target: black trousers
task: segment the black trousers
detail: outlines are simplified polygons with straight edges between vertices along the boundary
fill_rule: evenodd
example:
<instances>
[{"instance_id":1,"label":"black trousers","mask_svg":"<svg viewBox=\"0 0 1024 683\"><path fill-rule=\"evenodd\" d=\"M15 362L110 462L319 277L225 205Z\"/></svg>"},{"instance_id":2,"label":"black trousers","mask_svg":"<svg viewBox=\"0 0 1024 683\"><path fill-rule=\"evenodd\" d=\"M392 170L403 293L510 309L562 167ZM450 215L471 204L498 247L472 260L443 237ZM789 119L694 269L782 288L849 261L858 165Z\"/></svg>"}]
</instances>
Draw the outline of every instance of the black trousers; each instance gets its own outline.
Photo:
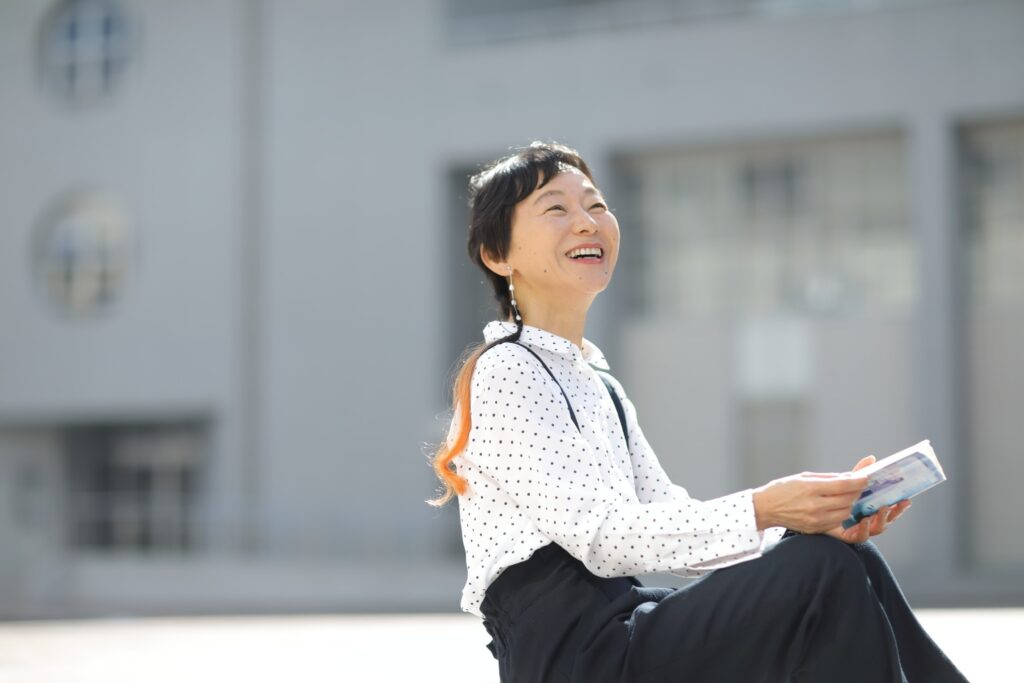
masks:
<instances>
[{"instance_id":1,"label":"black trousers","mask_svg":"<svg viewBox=\"0 0 1024 683\"><path fill-rule=\"evenodd\" d=\"M646 587L634 578L598 578L555 543L544 547L526 561L507 568L488 588L481 608L502 683L624 683L775 682L940 683L966 680L921 627L883 557L872 543L850 545L823 535L799 535L786 538L760 558L715 571L682 588Z\"/></svg>"}]
</instances>

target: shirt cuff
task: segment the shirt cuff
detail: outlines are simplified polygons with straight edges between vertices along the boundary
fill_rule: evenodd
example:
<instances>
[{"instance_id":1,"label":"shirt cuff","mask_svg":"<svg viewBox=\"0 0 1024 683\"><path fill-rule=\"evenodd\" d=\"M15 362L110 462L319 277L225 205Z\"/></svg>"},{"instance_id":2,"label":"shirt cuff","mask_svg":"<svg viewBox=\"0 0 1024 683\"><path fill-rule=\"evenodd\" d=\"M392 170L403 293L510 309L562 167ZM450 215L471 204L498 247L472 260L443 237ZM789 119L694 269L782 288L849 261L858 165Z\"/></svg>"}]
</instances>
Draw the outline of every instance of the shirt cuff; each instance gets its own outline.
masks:
<instances>
[{"instance_id":1,"label":"shirt cuff","mask_svg":"<svg viewBox=\"0 0 1024 683\"><path fill-rule=\"evenodd\" d=\"M705 502L724 511L731 517L729 526L724 530L714 533L708 547L714 551L717 557L698 562L672 570L672 574L688 577L698 576L714 570L747 561L761 556L764 545L764 532L757 530L752 496L753 490L749 489Z\"/></svg>"},{"instance_id":2,"label":"shirt cuff","mask_svg":"<svg viewBox=\"0 0 1024 683\"><path fill-rule=\"evenodd\" d=\"M762 553L766 551L778 543L786 534L791 533L784 527L770 527L760 532L762 537L761 550Z\"/></svg>"}]
</instances>

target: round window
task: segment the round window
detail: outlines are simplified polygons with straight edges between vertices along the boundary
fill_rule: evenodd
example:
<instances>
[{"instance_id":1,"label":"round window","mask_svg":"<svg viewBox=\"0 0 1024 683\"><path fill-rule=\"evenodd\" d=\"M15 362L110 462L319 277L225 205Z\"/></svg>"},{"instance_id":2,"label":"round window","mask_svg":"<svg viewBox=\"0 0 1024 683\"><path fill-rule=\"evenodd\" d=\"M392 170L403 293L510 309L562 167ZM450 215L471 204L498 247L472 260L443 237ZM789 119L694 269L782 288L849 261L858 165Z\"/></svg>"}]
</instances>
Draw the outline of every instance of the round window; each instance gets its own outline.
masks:
<instances>
[{"instance_id":1,"label":"round window","mask_svg":"<svg viewBox=\"0 0 1024 683\"><path fill-rule=\"evenodd\" d=\"M61 0L44 17L40 28L38 47L39 68L44 84L62 99L73 104L88 104L112 94L121 79L129 60L132 44L131 21L121 5L113 0Z\"/></svg>"},{"instance_id":2,"label":"round window","mask_svg":"<svg viewBox=\"0 0 1024 683\"><path fill-rule=\"evenodd\" d=\"M133 232L126 214L115 201L97 194L74 194L56 203L45 213L36 228L34 250L35 279L45 298L68 317L86 317L101 313L110 308L121 296L131 270L134 248Z\"/></svg>"}]
</instances>

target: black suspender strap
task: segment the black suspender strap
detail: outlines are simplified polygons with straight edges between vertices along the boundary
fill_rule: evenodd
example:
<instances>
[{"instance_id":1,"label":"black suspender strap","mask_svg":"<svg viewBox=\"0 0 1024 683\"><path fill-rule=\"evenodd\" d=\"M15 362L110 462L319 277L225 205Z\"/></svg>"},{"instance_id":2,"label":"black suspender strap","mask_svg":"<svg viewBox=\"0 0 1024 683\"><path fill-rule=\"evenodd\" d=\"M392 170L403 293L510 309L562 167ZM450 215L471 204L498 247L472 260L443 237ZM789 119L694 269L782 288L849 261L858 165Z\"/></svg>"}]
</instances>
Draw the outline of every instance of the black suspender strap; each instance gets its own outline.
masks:
<instances>
[{"instance_id":1,"label":"black suspender strap","mask_svg":"<svg viewBox=\"0 0 1024 683\"><path fill-rule=\"evenodd\" d=\"M624 410L620 398L605 373L594 368L595 372L599 375L609 394L616 410L627 449L629 449L629 438ZM511 341L508 343L515 343L528 351L537 359L548 374L559 388L562 394L569 412L571 420L579 432L580 430L579 423L569 400L560 384L544 361L531 349L527 346L517 341Z\"/></svg>"},{"instance_id":2,"label":"black suspender strap","mask_svg":"<svg viewBox=\"0 0 1024 683\"><path fill-rule=\"evenodd\" d=\"M618 395L607 376L604 372L594 368L604 384L610 395L618 416L621 428L627 448L629 450L629 439L626 419L623 406Z\"/></svg>"},{"instance_id":3,"label":"black suspender strap","mask_svg":"<svg viewBox=\"0 0 1024 683\"><path fill-rule=\"evenodd\" d=\"M570 414L571 419L578 431L580 431L580 427L570 402L568 398L560 384L554 376L552 372L540 357L531 349L527 346L517 341L510 343L515 343L530 352L541 364L559 388L564 398Z\"/></svg>"}]
</instances>

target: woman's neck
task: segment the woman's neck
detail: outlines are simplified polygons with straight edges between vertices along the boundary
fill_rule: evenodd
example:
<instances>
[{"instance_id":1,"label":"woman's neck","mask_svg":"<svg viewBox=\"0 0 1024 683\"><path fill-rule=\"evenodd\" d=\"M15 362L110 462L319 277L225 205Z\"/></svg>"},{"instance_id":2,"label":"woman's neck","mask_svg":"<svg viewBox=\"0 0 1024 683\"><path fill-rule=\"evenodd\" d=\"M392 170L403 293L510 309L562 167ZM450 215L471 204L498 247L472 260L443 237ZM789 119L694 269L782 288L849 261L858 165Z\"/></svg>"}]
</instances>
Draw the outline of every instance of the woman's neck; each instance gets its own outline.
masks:
<instances>
[{"instance_id":1,"label":"woman's neck","mask_svg":"<svg viewBox=\"0 0 1024 683\"><path fill-rule=\"evenodd\" d=\"M546 310L548 311L539 310L528 313L523 316L524 324L539 328L569 340L581 349L586 320L587 311Z\"/></svg>"}]
</instances>

